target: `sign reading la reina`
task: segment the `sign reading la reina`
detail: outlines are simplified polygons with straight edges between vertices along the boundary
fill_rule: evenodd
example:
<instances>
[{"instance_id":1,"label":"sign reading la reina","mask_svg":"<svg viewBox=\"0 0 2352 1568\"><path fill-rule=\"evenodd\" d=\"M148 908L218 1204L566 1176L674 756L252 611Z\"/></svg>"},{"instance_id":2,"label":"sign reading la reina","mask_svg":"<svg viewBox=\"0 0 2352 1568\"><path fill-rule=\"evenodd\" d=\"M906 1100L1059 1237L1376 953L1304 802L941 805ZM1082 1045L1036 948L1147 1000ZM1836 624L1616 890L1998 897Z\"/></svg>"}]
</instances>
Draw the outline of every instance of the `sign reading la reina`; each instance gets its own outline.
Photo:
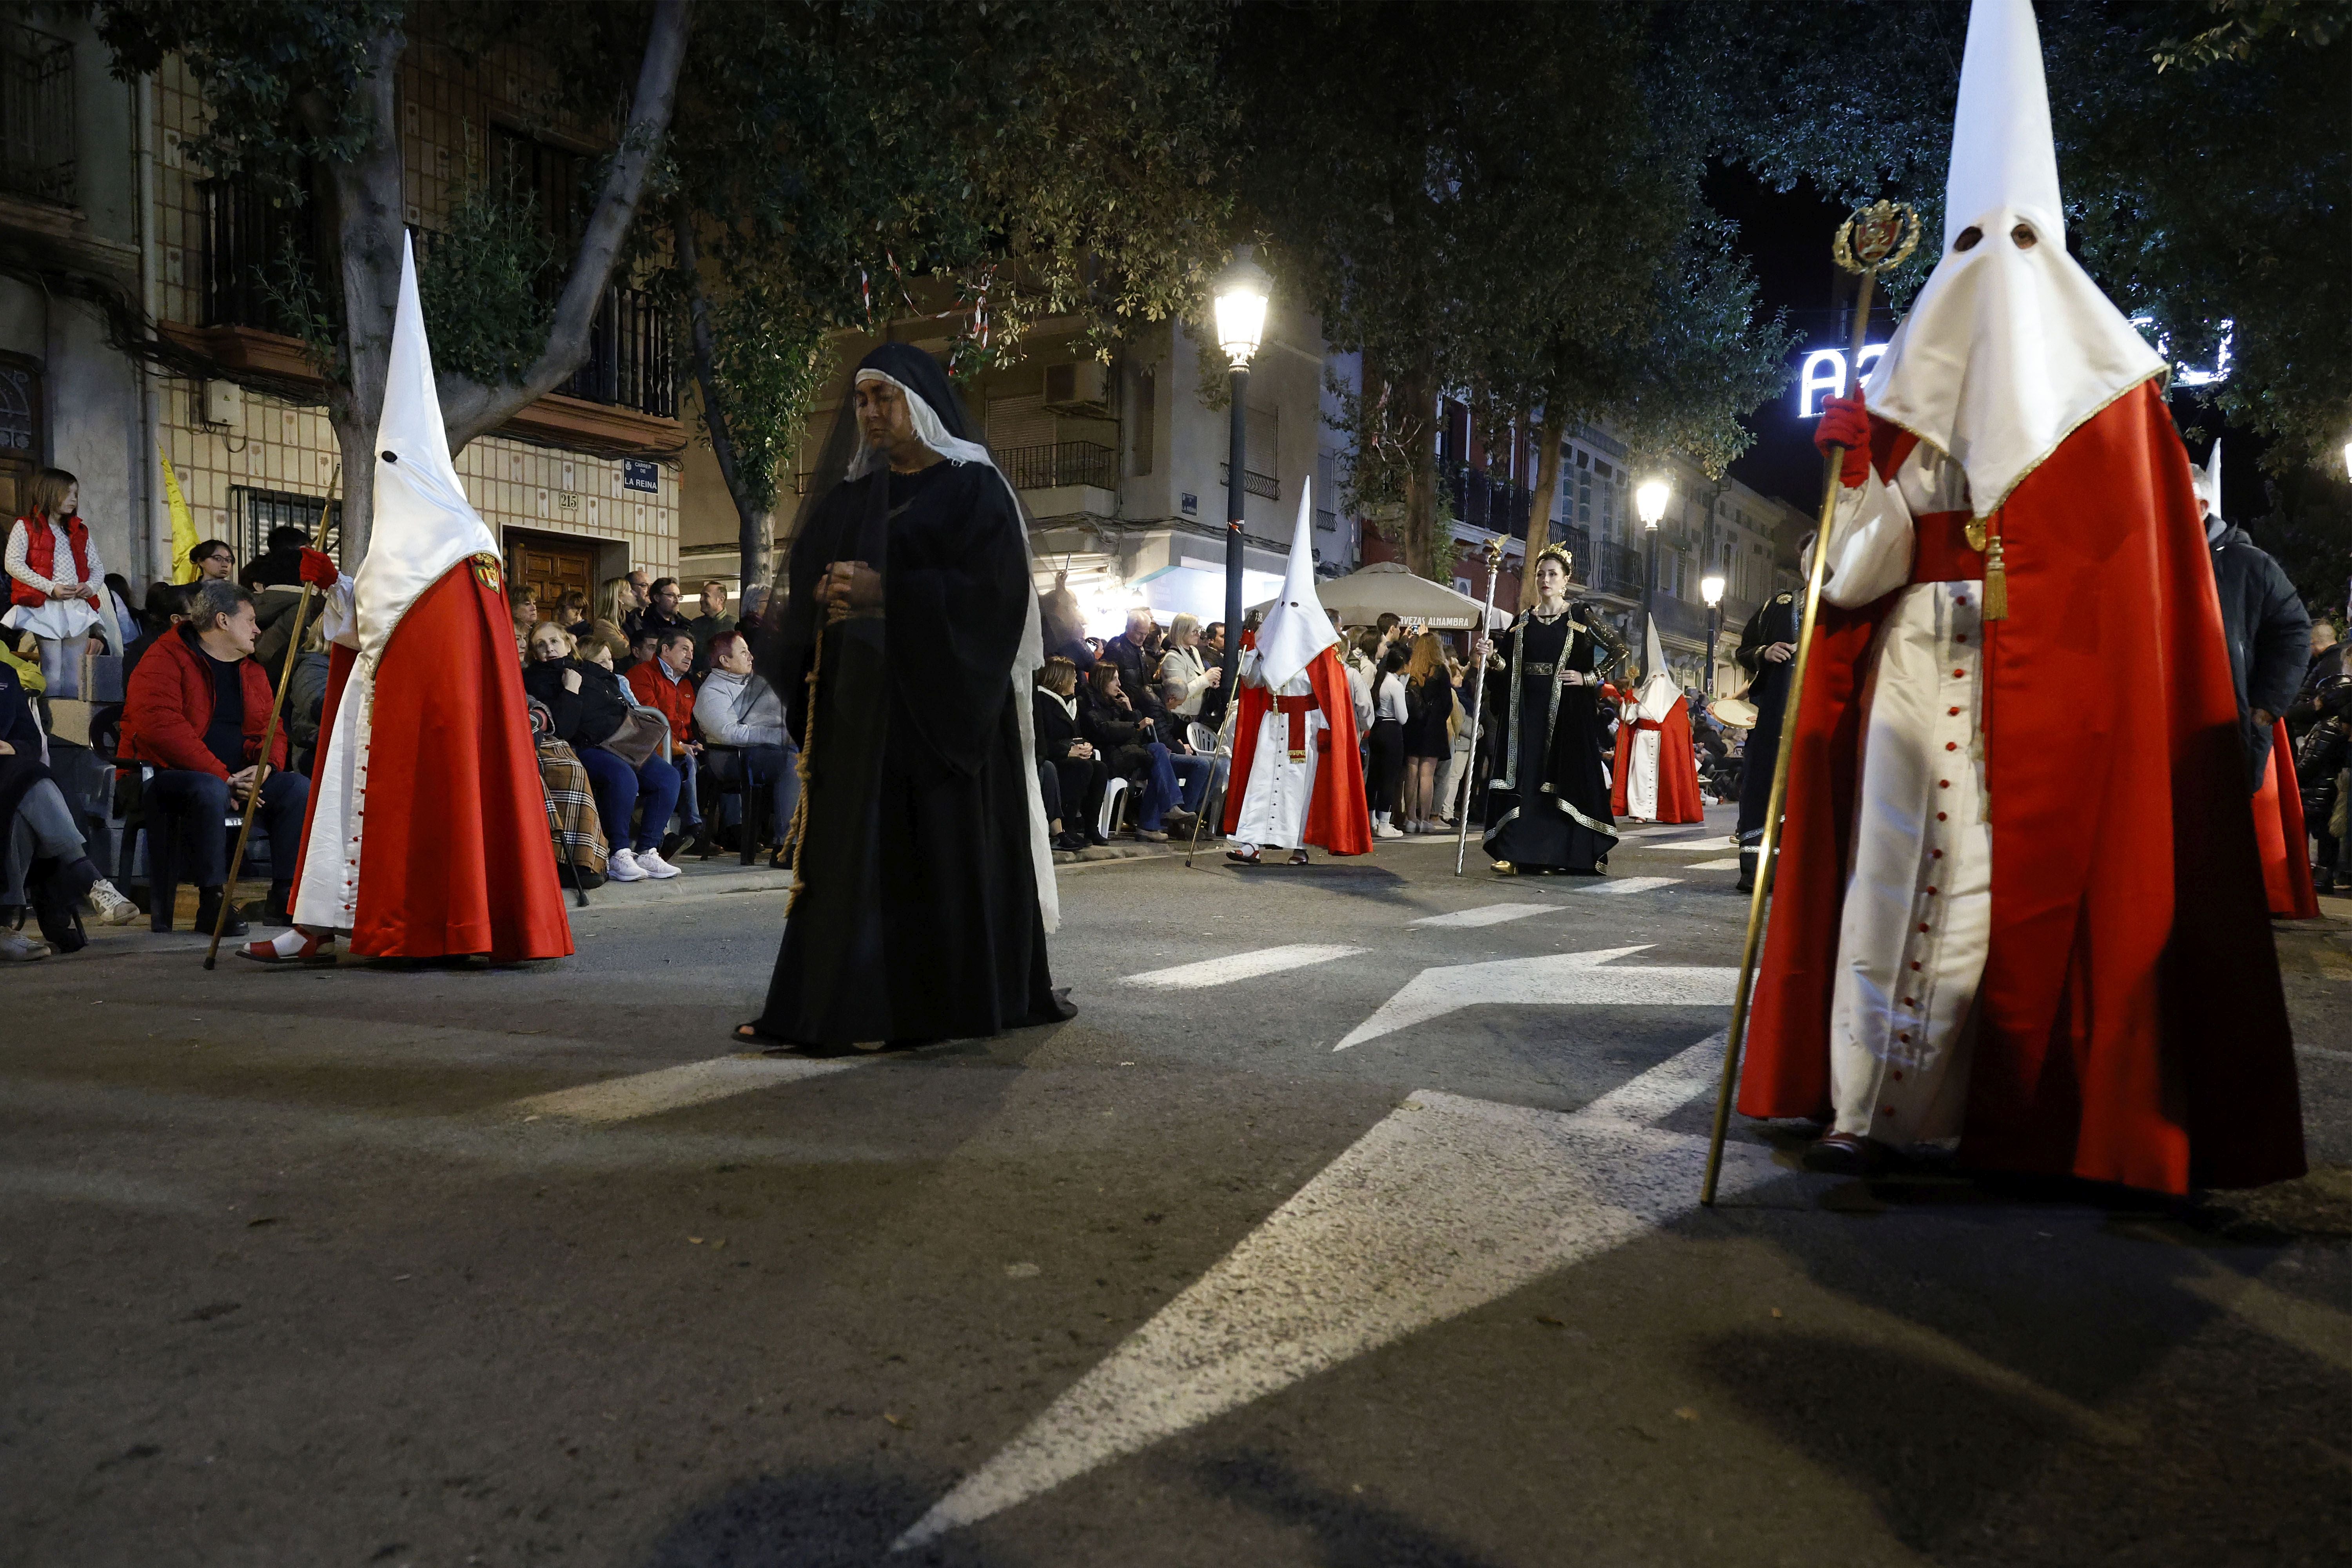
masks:
<instances>
[{"instance_id":1,"label":"sign reading la reina","mask_svg":"<svg viewBox=\"0 0 2352 1568\"><path fill-rule=\"evenodd\" d=\"M1846 352L1836 347L1807 351L1801 362L1796 386L1800 418L1817 418L1820 415L1822 396L1843 393L1847 377ZM1860 352L1857 376L1866 377L1887 346L1884 343L1867 344Z\"/></svg>"}]
</instances>

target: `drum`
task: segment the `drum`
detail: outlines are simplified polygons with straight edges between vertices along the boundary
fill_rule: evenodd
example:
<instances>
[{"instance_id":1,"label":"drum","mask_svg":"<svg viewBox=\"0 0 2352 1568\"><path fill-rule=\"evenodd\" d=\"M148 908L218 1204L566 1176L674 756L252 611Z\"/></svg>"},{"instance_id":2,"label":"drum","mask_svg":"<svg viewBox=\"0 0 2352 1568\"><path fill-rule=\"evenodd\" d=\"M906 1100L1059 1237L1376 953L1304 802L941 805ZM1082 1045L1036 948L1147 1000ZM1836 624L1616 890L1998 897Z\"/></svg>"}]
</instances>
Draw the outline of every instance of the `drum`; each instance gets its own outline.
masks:
<instances>
[{"instance_id":1,"label":"drum","mask_svg":"<svg viewBox=\"0 0 2352 1568\"><path fill-rule=\"evenodd\" d=\"M1726 697L1707 703L1706 711L1719 722L1728 728L1742 730L1752 729L1758 721L1759 711L1755 705L1741 699Z\"/></svg>"}]
</instances>

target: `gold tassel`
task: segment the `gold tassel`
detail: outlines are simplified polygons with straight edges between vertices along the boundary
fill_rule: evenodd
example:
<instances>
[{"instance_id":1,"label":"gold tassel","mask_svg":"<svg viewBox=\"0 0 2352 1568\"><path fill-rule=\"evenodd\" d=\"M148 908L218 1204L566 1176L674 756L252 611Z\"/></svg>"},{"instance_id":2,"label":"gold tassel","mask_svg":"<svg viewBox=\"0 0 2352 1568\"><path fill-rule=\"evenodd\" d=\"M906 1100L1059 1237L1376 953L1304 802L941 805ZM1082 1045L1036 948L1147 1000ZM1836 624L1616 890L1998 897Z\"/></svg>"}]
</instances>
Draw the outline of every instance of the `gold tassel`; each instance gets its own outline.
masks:
<instances>
[{"instance_id":1,"label":"gold tassel","mask_svg":"<svg viewBox=\"0 0 2352 1568\"><path fill-rule=\"evenodd\" d=\"M1983 605L1983 619L1987 621L2005 620L2009 615L2002 540L1996 535L1990 541L1984 576Z\"/></svg>"}]
</instances>

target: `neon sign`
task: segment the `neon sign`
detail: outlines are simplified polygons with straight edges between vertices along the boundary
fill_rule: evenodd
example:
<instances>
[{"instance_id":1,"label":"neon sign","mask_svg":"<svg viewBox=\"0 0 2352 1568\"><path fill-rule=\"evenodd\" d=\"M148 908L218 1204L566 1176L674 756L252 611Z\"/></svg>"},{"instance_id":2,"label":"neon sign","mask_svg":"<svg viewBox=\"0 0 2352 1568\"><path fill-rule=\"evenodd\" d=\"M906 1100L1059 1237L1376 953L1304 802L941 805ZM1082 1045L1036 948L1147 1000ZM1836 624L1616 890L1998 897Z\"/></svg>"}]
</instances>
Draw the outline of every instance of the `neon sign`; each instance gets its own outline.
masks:
<instances>
[{"instance_id":1,"label":"neon sign","mask_svg":"<svg viewBox=\"0 0 2352 1568\"><path fill-rule=\"evenodd\" d=\"M1843 394L1847 377L1846 355L1844 350L1831 348L1810 351L1802 360L1797 387L1799 418L1818 418L1821 413L1820 401L1822 395ZM1885 343L1867 344L1860 351L1858 376L1864 378L1887 348Z\"/></svg>"}]
</instances>

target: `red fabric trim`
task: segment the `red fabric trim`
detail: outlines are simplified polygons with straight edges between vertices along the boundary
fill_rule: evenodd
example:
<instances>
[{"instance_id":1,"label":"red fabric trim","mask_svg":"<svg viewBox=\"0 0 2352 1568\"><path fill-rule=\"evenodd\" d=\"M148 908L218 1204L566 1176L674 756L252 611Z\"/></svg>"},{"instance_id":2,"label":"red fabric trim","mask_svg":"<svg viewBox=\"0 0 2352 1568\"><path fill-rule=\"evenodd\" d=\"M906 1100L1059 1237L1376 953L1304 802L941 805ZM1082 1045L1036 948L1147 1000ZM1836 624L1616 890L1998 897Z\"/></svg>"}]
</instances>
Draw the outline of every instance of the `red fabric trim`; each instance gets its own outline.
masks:
<instances>
[{"instance_id":1,"label":"red fabric trim","mask_svg":"<svg viewBox=\"0 0 2352 1568\"><path fill-rule=\"evenodd\" d=\"M1654 731L1660 733L1660 771L1656 822L1673 824L1703 822L1704 807L1690 737L1686 700L1678 699L1663 722L1636 718L1619 725L1612 782L1612 811L1619 818L1628 816L1628 783L1633 737L1637 731Z\"/></svg>"},{"instance_id":2,"label":"red fabric trim","mask_svg":"<svg viewBox=\"0 0 2352 1568\"><path fill-rule=\"evenodd\" d=\"M1328 720L1304 832L1305 841L1338 857L1370 853L1370 834L1351 693L1335 647L1326 647L1309 663L1306 672L1315 691L1312 701ZM1254 763L1260 723L1272 703L1265 687L1244 684L1238 695L1233 761L1227 784L1223 829L1228 837L1238 828L1242 802ZM1305 699L1280 699L1286 705Z\"/></svg>"},{"instance_id":3,"label":"red fabric trim","mask_svg":"<svg viewBox=\"0 0 2352 1568\"><path fill-rule=\"evenodd\" d=\"M54 568L56 539L50 519L38 513L16 520L16 526L24 528L26 537L26 568L37 575L54 581L56 574ZM77 569L76 581L87 586L90 583L88 527L78 515L65 521L68 542ZM51 602L46 594L11 577L10 585L11 605L37 609Z\"/></svg>"},{"instance_id":4,"label":"red fabric trim","mask_svg":"<svg viewBox=\"0 0 2352 1568\"><path fill-rule=\"evenodd\" d=\"M378 665L373 699L366 805L352 952L366 956L425 957L484 953L499 962L554 957L572 952L507 604L465 560L422 594L400 622Z\"/></svg>"},{"instance_id":5,"label":"red fabric trim","mask_svg":"<svg viewBox=\"0 0 2352 1568\"><path fill-rule=\"evenodd\" d=\"M2253 816L2268 908L2273 918L2311 919L2320 914L2312 880L2306 827L2288 734L2283 719L2274 721L2269 763L2262 786L2253 798Z\"/></svg>"},{"instance_id":6,"label":"red fabric trim","mask_svg":"<svg viewBox=\"0 0 2352 1568\"><path fill-rule=\"evenodd\" d=\"M2247 1185L2290 1178L2305 1169L2291 1036L2264 903L2219 606L2185 452L2152 384L2128 394L2082 426L2016 489L2000 517L2009 574L2011 618L1989 626L1985 666L1993 858L1991 945L1979 998L1979 1032L1961 1155L1969 1163L2184 1192L2189 1184ZM1827 1018L1854 795L1862 689L1872 637L1891 597L1857 613L1824 609L1797 717L1784 846L1755 1002L1738 1108L1754 1116L1819 1116L1828 1110ZM2076 699L2128 679L2156 703L2127 716Z\"/></svg>"}]
</instances>

